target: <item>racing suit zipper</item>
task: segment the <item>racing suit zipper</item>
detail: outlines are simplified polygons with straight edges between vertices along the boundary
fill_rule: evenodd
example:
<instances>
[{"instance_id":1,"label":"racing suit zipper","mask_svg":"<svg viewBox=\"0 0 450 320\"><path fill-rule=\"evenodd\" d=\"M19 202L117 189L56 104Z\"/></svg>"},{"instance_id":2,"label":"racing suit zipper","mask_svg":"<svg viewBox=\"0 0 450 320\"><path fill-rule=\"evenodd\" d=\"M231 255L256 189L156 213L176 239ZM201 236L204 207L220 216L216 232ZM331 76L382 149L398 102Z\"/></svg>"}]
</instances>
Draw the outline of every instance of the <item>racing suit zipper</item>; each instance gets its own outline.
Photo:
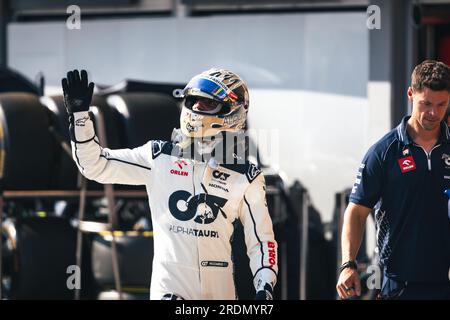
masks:
<instances>
[{"instance_id":1,"label":"racing suit zipper","mask_svg":"<svg viewBox=\"0 0 450 320\"><path fill-rule=\"evenodd\" d=\"M197 236L196 241L197 245L198 269L199 273L198 274L198 278L200 286L200 292L201 290L201 279L200 260L199 243L199 239ZM196 165L195 160L192 160L193 167L192 168L192 176L193 192L193 196L194 198L197 197L195 190L195 167ZM196 209L197 211L197 208Z\"/></svg>"},{"instance_id":2,"label":"racing suit zipper","mask_svg":"<svg viewBox=\"0 0 450 320\"><path fill-rule=\"evenodd\" d=\"M431 149L429 153L427 153L425 149L421 146L416 144L413 145L417 145L415 146L420 147L425 153L427 157L428 169L430 172L432 168L431 165L431 155L434 149L440 146L440 144L436 145Z\"/></svg>"},{"instance_id":3,"label":"racing suit zipper","mask_svg":"<svg viewBox=\"0 0 450 320\"><path fill-rule=\"evenodd\" d=\"M195 162L193 161L192 178L193 190L193 194L194 198L196 196L195 191Z\"/></svg>"}]
</instances>

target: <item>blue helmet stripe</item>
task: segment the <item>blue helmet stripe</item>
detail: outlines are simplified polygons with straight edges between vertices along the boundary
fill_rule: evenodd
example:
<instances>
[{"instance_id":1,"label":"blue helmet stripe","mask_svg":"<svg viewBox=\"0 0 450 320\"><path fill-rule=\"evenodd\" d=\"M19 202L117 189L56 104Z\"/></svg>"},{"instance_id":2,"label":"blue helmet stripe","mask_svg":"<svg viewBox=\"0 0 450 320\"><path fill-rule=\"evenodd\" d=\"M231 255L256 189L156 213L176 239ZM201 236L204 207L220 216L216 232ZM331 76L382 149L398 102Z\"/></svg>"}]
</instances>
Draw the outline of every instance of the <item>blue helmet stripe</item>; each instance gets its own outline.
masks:
<instances>
[{"instance_id":1,"label":"blue helmet stripe","mask_svg":"<svg viewBox=\"0 0 450 320\"><path fill-rule=\"evenodd\" d=\"M226 97L227 99L227 93L224 88L213 81L209 79L201 77L195 77L191 79L184 89L184 95L188 95L194 93L196 91L200 91L209 95L223 102Z\"/></svg>"}]
</instances>

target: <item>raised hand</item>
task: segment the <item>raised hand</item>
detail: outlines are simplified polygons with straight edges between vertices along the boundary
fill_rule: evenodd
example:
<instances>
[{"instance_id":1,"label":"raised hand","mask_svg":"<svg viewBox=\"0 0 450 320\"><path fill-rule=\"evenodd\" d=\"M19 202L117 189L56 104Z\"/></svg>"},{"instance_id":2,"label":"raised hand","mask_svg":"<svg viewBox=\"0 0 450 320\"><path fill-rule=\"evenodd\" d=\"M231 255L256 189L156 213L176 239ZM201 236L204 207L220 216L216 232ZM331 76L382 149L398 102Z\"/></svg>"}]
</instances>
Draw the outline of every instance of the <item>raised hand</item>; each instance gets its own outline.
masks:
<instances>
[{"instance_id":1,"label":"raised hand","mask_svg":"<svg viewBox=\"0 0 450 320\"><path fill-rule=\"evenodd\" d=\"M79 73L76 69L67 73L67 78L62 78L62 85L64 96L64 101L66 109L69 114L76 112L84 111L88 111L91 103L93 92L94 87L94 83L92 82L88 84L88 76L86 70L81 70L81 78Z\"/></svg>"}]
</instances>

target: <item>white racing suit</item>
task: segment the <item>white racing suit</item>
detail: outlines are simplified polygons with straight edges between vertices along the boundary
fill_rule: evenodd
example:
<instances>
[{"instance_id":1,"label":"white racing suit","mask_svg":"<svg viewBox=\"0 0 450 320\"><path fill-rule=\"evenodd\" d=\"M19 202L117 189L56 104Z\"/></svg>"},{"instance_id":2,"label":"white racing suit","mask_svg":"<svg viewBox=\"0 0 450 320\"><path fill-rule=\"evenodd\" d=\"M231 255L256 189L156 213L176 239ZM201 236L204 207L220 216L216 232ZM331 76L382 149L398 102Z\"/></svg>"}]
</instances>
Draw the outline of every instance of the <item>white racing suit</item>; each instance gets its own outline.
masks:
<instances>
[{"instance_id":1,"label":"white racing suit","mask_svg":"<svg viewBox=\"0 0 450 320\"><path fill-rule=\"evenodd\" d=\"M137 185L145 185L148 195L154 234L154 253L150 295L150 299L161 299L165 296L174 296L184 299L236 299L230 241L234 230L233 222L239 218L244 228L246 245L256 290L262 289L266 282L275 285L277 277L277 247L268 210L265 195L265 180L259 169L250 163L239 165L220 165L213 167L208 163L175 156L172 151L175 146L172 142L151 141L140 147L133 149L112 150L100 147L88 112L78 112L73 115L72 124L72 153L79 169L86 178L103 183Z\"/></svg>"}]
</instances>

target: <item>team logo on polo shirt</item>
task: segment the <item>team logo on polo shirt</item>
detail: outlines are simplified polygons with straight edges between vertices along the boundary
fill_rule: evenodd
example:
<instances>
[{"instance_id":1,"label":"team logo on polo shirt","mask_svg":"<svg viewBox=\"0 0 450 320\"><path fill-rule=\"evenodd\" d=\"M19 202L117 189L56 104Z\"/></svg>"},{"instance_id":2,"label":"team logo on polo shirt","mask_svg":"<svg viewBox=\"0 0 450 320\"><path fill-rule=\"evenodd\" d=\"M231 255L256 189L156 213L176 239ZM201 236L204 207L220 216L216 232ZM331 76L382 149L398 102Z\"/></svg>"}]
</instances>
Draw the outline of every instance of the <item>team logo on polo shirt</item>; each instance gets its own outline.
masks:
<instances>
[{"instance_id":1,"label":"team logo on polo shirt","mask_svg":"<svg viewBox=\"0 0 450 320\"><path fill-rule=\"evenodd\" d=\"M416 169L416 165L412 156L408 156L398 160L399 165L402 173L405 173Z\"/></svg>"},{"instance_id":2,"label":"team logo on polo shirt","mask_svg":"<svg viewBox=\"0 0 450 320\"><path fill-rule=\"evenodd\" d=\"M442 158L446 167L446 169L449 169L450 167L450 156L444 153L442 156Z\"/></svg>"}]
</instances>

